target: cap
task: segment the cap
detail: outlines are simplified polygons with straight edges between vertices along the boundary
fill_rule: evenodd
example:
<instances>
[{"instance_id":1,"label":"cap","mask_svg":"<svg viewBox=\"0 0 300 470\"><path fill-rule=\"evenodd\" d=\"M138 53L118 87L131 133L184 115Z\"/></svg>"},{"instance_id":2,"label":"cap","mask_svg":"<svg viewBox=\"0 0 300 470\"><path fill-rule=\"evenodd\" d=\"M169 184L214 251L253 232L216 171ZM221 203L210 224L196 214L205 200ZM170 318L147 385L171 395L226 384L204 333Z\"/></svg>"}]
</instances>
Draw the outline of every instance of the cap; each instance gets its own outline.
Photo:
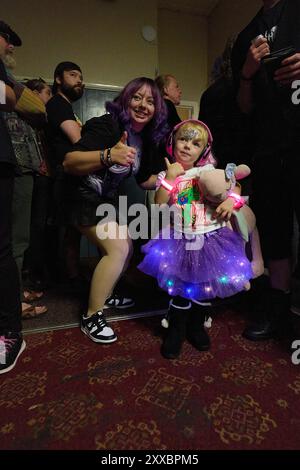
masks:
<instances>
[{"instance_id":1,"label":"cap","mask_svg":"<svg viewBox=\"0 0 300 470\"><path fill-rule=\"evenodd\" d=\"M0 34L1 32L9 35L9 43L15 46L21 46L22 44L22 42L19 36L12 30L8 24L1 20L0 21Z\"/></svg>"}]
</instances>

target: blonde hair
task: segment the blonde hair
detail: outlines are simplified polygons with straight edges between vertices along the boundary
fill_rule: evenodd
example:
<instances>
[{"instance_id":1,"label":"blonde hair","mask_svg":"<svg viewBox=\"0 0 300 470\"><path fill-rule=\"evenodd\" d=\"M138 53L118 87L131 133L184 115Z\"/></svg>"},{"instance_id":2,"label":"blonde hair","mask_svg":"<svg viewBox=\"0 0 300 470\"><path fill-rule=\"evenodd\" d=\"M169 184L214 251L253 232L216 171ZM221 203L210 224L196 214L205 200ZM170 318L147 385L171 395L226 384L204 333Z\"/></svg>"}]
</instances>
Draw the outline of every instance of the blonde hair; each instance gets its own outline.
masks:
<instances>
[{"instance_id":1,"label":"blonde hair","mask_svg":"<svg viewBox=\"0 0 300 470\"><path fill-rule=\"evenodd\" d=\"M179 128L176 132L174 137L176 141L185 129L186 130L194 129L199 132L200 141L204 143L204 147L207 145L208 141L208 133L207 129L200 124L192 122L187 122L179 127Z\"/></svg>"}]
</instances>

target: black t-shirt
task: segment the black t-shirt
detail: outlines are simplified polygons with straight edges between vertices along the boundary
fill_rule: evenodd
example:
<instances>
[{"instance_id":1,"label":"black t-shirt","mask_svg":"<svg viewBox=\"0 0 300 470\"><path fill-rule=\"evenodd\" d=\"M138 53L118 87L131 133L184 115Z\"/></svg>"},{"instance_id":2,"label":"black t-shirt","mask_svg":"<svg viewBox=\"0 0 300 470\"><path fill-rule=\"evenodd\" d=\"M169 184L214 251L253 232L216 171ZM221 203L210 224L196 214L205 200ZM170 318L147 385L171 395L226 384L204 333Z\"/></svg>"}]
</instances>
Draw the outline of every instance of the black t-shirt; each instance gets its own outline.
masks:
<instances>
[{"instance_id":1,"label":"black t-shirt","mask_svg":"<svg viewBox=\"0 0 300 470\"><path fill-rule=\"evenodd\" d=\"M6 163L16 166L17 164L9 133L6 126L5 122L0 111L0 163ZM0 80L7 84L8 80L7 75L2 61L0 58Z\"/></svg>"},{"instance_id":2,"label":"black t-shirt","mask_svg":"<svg viewBox=\"0 0 300 470\"><path fill-rule=\"evenodd\" d=\"M64 121L71 120L78 122L73 111L72 105L64 98L59 94L55 94L48 102L46 106L47 116L46 137L49 147L49 154L54 161L49 163L55 168L62 163L66 154L67 153L72 150L73 146L67 135L61 130L60 126Z\"/></svg>"},{"instance_id":3,"label":"black t-shirt","mask_svg":"<svg viewBox=\"0 0 300 470\"><path fill-rule=\"evenodd\" d=\"M278 24L280 21L281 16L287 0L280 0L275 6L267 10L263 10L261 15L258 19L259 30L263 36L267 39L271 49L275 41L278 28Z\"/></svg>"},{"instance_id":4,"label":"black t-shirt","mask_svg":"<svg viewBox=\"0 0 300 470\"><path fill-rule=\"evenodd\" d=\"M279 86L273 79L267 81L262 65L253 80L253 90L254 102L253 121L255 132L254 139L257 149L271 153L277 150L296 145L300 140L300 107L293 104L292 99L293 89L289 86ZM262 8L249 24L239 35L235 43L232 54L232 67L236 89L239 89L240 73L245 62L248 51L251 45L251 41L259 34L266 34L271 41L270 46L272 52L283 48L292 46L300 53L300 0L282 0L266 12Z\"/></svg>"},{"instance_id":5,"label":"black t-shirt","mask_svg":"<svg viewBox=\"0 0 300 470\"><path fill-rule=\"evenodd\" d=\"M116 165L109 169L105 168L101 169L93 174L79 177L68 175L64 175L64 199L71 200L83 200L98 203L104 198L109 199L114 199L117 194L118 187L122 179L131 175L123 171L123 167ZM112 148L120 139L124 130L121 124L113 118L109 113L100 117L96 117L91 119L86 122L82 129L82 136L80 140L70 148L71 150L92 151L103 149ZM134 175L139 184L147 180L153 174L157 174L165 168L165 163L160 151L159 147L150 142L146 135L141 134L143 143L141 150L141 159L138 172Z\"/></svg>"},{"instance_id":6,"label":"black t-shirt","mask_svg":"<svg viewBox=\"0 0 300 470\"><path fill-rule=\"evenodd\" d=\"M227 164L233 161L237 164L242 163L247 163L250 158L252 148L250 134L250 119L239 110L235 97L235 92L232 81L225 77L221 77L210 85L206 91L202 94L198 119L206 123L211 131L213 138L212 150L217 161L217 166L221 168L225 168Z\"/></svg>"}]
</instances>

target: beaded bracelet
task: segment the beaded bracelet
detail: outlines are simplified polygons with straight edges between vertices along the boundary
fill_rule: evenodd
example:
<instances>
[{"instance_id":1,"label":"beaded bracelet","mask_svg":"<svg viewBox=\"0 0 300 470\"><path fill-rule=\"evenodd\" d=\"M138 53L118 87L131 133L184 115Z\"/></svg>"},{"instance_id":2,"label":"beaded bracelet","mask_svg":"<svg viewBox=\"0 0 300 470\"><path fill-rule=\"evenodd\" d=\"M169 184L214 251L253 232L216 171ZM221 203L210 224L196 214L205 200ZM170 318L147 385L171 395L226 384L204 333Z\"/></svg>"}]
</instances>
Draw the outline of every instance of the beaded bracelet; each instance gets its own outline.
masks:
<instances>
[{"instance_id":1,"label":"beaded bracelet","mask_svg":"<svg viewBox=\"0 0 300 470\"><path fill-rule=\"evenodd\" d=\"M100 150L100 160L106 168L107 166L108 168L108 164L106 159L105 158L105 154L104 150Z\"/></svg>"},{"instance_id":2,"label":"beaded bracelet","mask_svg":"<svg viewBox=\"0 0 300 470\"><path fill-rule=\"evenodd\" d=\"M111 148L108 148L107 151L107 162L109 167L113 166L114 164L113 160L112 162L111 152Z\"/></svg>"}]
</instances>

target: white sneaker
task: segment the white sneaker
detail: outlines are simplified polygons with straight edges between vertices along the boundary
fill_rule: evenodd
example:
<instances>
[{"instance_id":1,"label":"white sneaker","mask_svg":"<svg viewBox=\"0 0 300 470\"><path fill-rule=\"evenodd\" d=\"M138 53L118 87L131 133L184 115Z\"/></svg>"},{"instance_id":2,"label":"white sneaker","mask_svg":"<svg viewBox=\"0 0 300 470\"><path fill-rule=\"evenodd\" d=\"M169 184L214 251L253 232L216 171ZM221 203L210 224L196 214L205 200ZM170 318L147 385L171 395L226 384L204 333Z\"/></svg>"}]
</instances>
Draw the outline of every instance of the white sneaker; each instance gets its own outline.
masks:
<instances>
[{"instance_id":1,"label":"white sneaker","mask_svg":"<svg viewBox=\"0 0 300 470\"><path fill-rule=\"evenodd\" d=\"M134 306L135 304L134 300L131 298L127 298L116 294L112 294L106 301L104 306L103 309L110 308L125 309Z\"/></svg>"},{"instance_id":2,"label":"white sneaker","mask_svg":"<svg viewBox=\"0 0 300 470\"><path fill-rule=\"evenodd\" d=\"M108 344L113 342L117 340L117 336L116 335L110 326L108 326L102 311L99 311L89 317L82 316L81 323L81 331L89 337L93 342Z\"/></svg>"}]
</instances>

